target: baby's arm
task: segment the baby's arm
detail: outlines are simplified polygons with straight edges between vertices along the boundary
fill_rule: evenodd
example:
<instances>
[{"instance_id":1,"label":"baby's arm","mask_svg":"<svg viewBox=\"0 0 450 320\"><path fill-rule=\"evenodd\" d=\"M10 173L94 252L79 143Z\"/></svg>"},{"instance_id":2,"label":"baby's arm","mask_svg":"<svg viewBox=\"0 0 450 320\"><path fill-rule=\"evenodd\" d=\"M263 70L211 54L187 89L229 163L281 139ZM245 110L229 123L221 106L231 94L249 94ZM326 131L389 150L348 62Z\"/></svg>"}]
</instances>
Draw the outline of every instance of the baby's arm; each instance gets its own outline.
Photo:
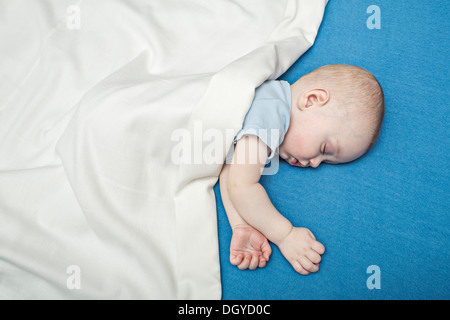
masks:
<instances>
[{"instance_id":1,"label":"baby's arm","mask_svg":"<svg viewBox=\"0 0 450 320\"><path fill-rule=\"evenodd\" d=\"M230 165L225 163L220 175L220 190L223 204L231 227L233 232L232 239L230 245L230 263L237 266L241 270L246 269L255 270L257 267L264 268L271 254L271 248L266 237L245 222L239 214L232 203L229 198L227 187L227 181Z\"/></svg>"},{"instance_id":2,"label":"baby's arm","mask_svg":"<svg viewBox=\"0 0 450 320\"><path fill-rule=\"evenodd\" d=\"M219 181L220 185L220 189L222 200L231 228L233 229L237 226L242 225L248 225L245 221L239 214L235 208L229 197L227 186L228 181L228 177L230 166L230 164L224 164L224 165L220 174L220 179Z\"/></svg>"},{"instance_id":3,"label":"baby's arm","mask_svg":"<svg viewBox=\"0 0 450 320\"><path fill-rule=\"evenodd\" d=\"M318 271L318 264L324 251L323 245L316 241L314 236L307 228L296 228L283 216L278 212L271 202L265 190L259 182L263 170L268 156L268 148L257 136L249 135L239 140L236 145L233 161L229 170L227 185L230 200L242 218L249 224L258 230L279 247L281 252L298 273L307 274Z\"/></svg>"}]
</instances>

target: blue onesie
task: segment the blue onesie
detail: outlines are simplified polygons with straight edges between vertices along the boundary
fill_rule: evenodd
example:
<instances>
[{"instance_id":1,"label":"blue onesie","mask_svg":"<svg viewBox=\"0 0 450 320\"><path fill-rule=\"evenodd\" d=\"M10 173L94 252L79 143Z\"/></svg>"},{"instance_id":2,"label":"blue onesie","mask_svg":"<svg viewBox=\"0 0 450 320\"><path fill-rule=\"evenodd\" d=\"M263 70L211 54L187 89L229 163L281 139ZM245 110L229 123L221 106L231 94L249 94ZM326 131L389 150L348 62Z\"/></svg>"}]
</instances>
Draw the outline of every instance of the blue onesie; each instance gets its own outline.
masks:
<instances>
[{"instance_id":1,"label":"blue onesie","mask_svg":"<svg viewBox=\"0 0 450 320\"><path fill-rule=\"evenodd\" d=\"M285 81L271 80L265 82L255 90L255 94L254 99L250 108L244 119L243 126L234 139L234 142L227 155L226 159L226 163L231 163L234 152L234 146L238 140L244 136L249 134L256 135L269 147L271 151L269 155L268 162L278 153L278 148L282 142L288 129L290 121L291 101L291 97L290 84Z\"/></svg>"}]
</instances>

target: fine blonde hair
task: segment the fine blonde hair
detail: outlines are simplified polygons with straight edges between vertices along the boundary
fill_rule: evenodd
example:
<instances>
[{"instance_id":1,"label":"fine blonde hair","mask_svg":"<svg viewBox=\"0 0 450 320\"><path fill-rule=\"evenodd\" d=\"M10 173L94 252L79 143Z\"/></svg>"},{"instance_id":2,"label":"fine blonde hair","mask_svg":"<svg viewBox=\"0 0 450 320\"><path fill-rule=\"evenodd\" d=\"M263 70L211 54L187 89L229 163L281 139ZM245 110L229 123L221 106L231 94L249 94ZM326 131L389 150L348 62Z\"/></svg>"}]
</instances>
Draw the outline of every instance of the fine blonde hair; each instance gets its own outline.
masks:
<instances>
[{"instance_id":1,"label":"fine blonde hair","mask_svg":"<svg viewBox=\"0 0 450 320\"><path fill-rule=\"evenodd\" d=\"M323 86L329 91L330 97L336 103L346 108L349 112L354 111L362 113L371 119L371 125L366 129L371 130L372 138L367 150L369 150L377 140L380 133L385 111L384 94L380 84L373 74L363 68L357 66L341 64L326 65L316 69L301 79L315 85Z\"/></svg>"}]
</instances>

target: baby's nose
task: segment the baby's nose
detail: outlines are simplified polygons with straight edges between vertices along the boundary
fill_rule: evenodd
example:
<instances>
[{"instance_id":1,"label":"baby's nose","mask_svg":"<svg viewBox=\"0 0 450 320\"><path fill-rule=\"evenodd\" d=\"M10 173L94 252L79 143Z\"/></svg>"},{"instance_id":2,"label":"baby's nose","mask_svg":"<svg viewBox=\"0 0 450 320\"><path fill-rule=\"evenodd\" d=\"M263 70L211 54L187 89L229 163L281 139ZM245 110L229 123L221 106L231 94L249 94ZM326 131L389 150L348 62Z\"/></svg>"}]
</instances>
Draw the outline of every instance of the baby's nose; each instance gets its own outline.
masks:
<instances>
[{"instance_id":1,"label":"baby's nose","mask_svg":"<svg viewBox=\"0 0 450 320\"><path fill-rule=\"evenodd\" d=\"M315 168L319 166L321 162L320 160L316 159L311 159L309 162L311 167Z\"/></svg>"}]
</instances>

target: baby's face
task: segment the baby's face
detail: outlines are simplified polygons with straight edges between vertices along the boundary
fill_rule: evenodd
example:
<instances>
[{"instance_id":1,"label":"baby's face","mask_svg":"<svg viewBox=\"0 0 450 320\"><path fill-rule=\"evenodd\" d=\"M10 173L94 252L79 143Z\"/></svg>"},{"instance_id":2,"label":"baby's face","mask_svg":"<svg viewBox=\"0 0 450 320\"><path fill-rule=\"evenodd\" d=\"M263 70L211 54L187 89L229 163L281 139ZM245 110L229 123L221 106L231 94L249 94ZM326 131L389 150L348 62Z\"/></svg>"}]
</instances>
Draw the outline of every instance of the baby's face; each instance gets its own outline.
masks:
<instances>
[{"instance_id":1,"label":"baby's face","mask_svg":"<svg viewBox=\"0 0 450 320\"><path fill-rule=\"evenodd\" d=\"M366 129L368 125L367 119L360 115L351 115L329 108L311 108L291 116L291 124L281 145L279 151L280 157L287 161L290 165L302 167L317 167L323 162L333 164L349 162L362 156L367 149L371 138Z\"/></svg>"}]
</instances>

